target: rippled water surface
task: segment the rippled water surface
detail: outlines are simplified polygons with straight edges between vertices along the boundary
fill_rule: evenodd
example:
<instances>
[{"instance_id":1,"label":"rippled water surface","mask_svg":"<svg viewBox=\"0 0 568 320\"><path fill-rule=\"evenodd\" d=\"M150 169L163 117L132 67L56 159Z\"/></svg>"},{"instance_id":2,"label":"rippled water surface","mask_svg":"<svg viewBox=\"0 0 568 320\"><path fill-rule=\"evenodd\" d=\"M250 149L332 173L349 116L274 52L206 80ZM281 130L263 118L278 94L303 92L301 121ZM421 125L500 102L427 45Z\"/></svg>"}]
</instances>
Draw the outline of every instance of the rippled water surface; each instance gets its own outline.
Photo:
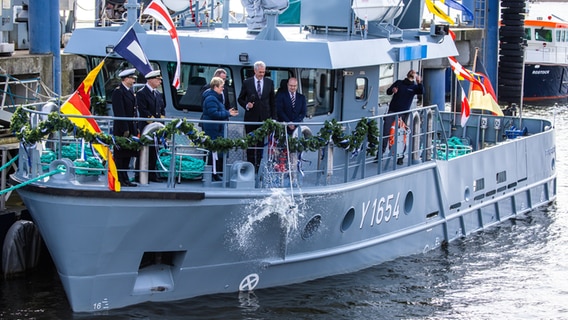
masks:
<instances>
[{"instance_id":1,"label":"rippled water surface","mask_svg":"<svg viewBox=\"0 0 568 320\"><path fill-rule=\"evenodd\" d=\"M232 294L208 296L171 303L150 303L100 314L75 314L71 312L57 274L52 267L24 278L0 280L0 319L250 319L568 319L568 201L566 177L568 173L566 161L568 142L564 138L568 131L568 108L562 107L554 114L550 108L525 109L524 114L556 119L557 137L558 199L554 204L502 224L489 230L452 243L446 247L423 254L399 259L359 272L290 286L256 291L252 294Z\"/></svg>"}]
</instances>

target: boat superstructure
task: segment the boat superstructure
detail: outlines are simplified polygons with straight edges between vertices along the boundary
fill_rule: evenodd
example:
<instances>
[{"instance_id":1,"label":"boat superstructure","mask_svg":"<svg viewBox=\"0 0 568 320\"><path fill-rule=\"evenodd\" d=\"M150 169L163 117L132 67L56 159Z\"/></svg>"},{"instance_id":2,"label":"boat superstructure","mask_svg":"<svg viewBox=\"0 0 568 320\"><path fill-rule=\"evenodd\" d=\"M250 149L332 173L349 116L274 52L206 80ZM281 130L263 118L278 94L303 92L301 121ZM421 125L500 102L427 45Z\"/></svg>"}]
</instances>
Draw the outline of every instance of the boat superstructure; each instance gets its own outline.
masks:
<instances>
[{"instance_id":1,"label":"boat superstructure","mask_svg":"<svg viewBox=\"0 0 568 320\"><path fill-rule=\"evenodd\" d=\"M525 36L526 42L524 66L524 101L528 103L549 105L555 102L566 102L568 98L568 22L544 20L525 20Z\"/></svg>"},{"instance_id":2,"label":"boat superstructure","mask_svg":"<svg viewBox=\"0 0 568 320\"><path fill-rule=\"evenodd\" d=\"M276 26L274 10L267 10L267 25L259 30L241 25L177 29L182 54L181 85L178 90L169 85L176 68L176 56L168 32L146 29L134 23L141 46L154 67L162 70L168 116L142 134L139 142L111 136L112 118L106 106L120 70L131 66L123 58L109 54L126 29L119 27L76 29L65 50L85 56L91 68L107 57L91 93L104 103L93 117L104 132L95 136L69 124L68 115L19 108L11 124L21 140L18 170L11 178L23 187L17 189L46 242L74 312L94 312L150 301L170 301L208 294L236 292L291 284L362 269L397 257L424 252L552 202L556 198L555 129L549 120L472 114L465 127L458 126L460 115L415 101L411 111L385 115L389 99L385 89L412 68L434 78L446 71L422 66L458 53L449 35L418 29L420 8L400 8L398 2L383 10L379 22L352 15L358 2L341 1L303 2L301 25ZM284 124L268 120L252 135L244 134L244 123L238 118L224 123L226 137L212 142L199 130L201 107L198 87L208 82L216 68L223 67L228 73L231 103L235 105L243 80L252 74L252 63L262 59L277 87L291 76L298 77L300 90L307 97L308 115L295 133L288 133ZM139 187L125 187L119 192L109 191L106 166L85 168L85 151L96 142L116 147L137 146L143 159L150 143L165 153L157 166L167 182L145 182L143 165ZM212 169L204 160L216 151L223 154L225 165L221 182L212 180ZM244 158L246 148L254 147L257 138L263 140L263 161L258 171ZM398 118L407 119L405 126L399 125Z\"/></svg>"}]
</instances>

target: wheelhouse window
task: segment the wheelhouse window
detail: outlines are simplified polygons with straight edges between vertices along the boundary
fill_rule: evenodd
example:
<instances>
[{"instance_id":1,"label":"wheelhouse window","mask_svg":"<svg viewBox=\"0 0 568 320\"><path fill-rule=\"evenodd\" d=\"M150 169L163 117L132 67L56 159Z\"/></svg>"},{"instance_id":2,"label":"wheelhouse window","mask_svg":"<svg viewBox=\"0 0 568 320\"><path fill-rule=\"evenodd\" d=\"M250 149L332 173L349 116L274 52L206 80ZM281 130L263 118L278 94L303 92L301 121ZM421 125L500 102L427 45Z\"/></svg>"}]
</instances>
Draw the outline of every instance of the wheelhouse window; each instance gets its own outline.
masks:
<instances>
[{"instance_id":1,"label":"wheelhouse window","mask_svg":"<svg viewBox=\"0 0 568 320\"><path fill-rule=\"evenodd\" d=\"M179 110L202 112L202 88L208 84L213 77L214 73L218 68L222 68L226 71L227 75L225 86L228 90L229 102L232 107L236 107L236 102L235 91L232 79L232 71L229 67L213 65L188 64L184 63L181 65L180 78L180 86L176 91L172 86L172 93L175 93L175 97L171 97L174 102L174 107ZM176 62L169 62L167 66L170 78L174 78Z\"/></svg>"},{"instance_id":2,"label":"wheelhouse window","mask_svg":"<svg viewBox=\"0 0 568 320\"><path fill-rule=\"evenodd\" d=\"M388 104L392 98L392 96L387 95L386 90L395 82L394 75L394 64L385 64L380 66L379 73L379 101L378 99L380 105L384 104Z\"/></svg>"},{"instance_id":3,"label":"wheelhouse window","mask_svg":"<svg viewBox=\"0 0 568 320\"><path fill-rule=\"evenodd\" d=\"M536 29L535 32L535 40L539 41L552 42L553 37L552 34L552 30L550 29L546 29L542 28L540 29Z\"/></svg>"},{"instance_id":4,"label":"wheelhouse window","mask_svg":"<svg viewBox=\"0 0 568 320\"><path fill-rule=\"evenodd\" d=\"M298 92L302 93L306 97L307 107L307 113L306 117L310 118L314 116L331 114L332 110L330 89L332 79L330 70L320 69L300 69L298 76L290 69L267 68L265 76L272 79L274 81L276 93L283 91L287 91L287 82L289 78L294 76L298 79L299 85ZM241 76L243 80L254 75L254 71L252 67L243 69Z\"/></svg>"},{"instance_id":5,"label":"wheelhouse window","mask_svg":"<svg viewBox=\"0 0 568 320\"><path fill-rule=\"evenodd\" d=\"M354 91L355 93L355 98L357 101L361 101L366 99L367 98L368 84L368 78L358 77L355 81L355 86L356 86Z\"/></svg>"},{"instance_id":6,"label":"wheelhouse window","mask_svg":"<svg viewBox=\"0 0 568 320\"><path fill-rule=\"evenodd\" d=\"M532 40L532 30L534 29L530 28L525 28L525 39L528 40Z\"/></svg>"},{"instance_id":7,"label":"wheelhouse window","mask_svg":"<svg viewBox=\"0 0 568 320\"><path fill-rule=\"evenodd\" d=\"M106 99L107 103L111 103L112 92L113 92L115 88L119 86L121 82L119 75L123 70L133 68L135 67L123 59L107 58L98 76L97 86L95 84L95 92ZM137 73L137 81L134 85L134 90L137 91L143 87L146 83L144 75ZM96 67L102 60L101 58L91 58L91 68ZM160 70L159 66L155 63L151 63L153 70ZM162 88L158 88L158 90L163 92Z\"/></svg>"},{"instance_id":8,"label":"wheelhouse window","mask_svg":"<svg viewBox=\"0 0 568 320\"><path fill-rule=\"evenodd\" d=\"M287 82L289 78L294 76L294 74L291 70L287 69L277 69L266 67L265 77L270 78L274 83L275 89L275 93L283 91L287 91ZM242 80L249 78L254 76L254 67L251 66L250 68L246 68L242 69L242 73L241 76Z\"/></svg>"},{"instance_id":9,"label":"wheelhouse window","mask_svg":"<svg viewBox=\"0 0 568 320\"><path fill-rule=\"evenodd\" d=\"M330 114L333 110L332 100L333 102L333 93L331 89L333 81L331 70L321 69L301 69L299 79L301 86L301 93L306 96L307 104L307 117L310 118L315 116L326 115Z\"/></svg>"}]
</instances>

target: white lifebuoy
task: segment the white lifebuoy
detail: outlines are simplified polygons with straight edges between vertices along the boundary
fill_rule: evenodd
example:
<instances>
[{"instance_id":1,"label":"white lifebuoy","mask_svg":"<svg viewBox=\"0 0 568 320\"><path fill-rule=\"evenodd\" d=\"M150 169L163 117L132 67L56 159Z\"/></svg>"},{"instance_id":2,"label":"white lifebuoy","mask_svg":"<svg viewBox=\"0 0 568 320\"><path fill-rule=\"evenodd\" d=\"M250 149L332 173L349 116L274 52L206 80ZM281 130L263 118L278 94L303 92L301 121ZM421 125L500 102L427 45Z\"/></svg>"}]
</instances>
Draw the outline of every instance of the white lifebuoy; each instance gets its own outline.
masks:
<instances>
[{"instance_id":1,"label":"white lifebuoy","mask_svg":"<svg viewBox=\"0 0 568 320\"><path fill-rule=\"evenodd\" d=\"M149 136L154 132L160 129L165 127L163 123L159 122L152 122L144 127L142 134L143 137L144 135L147 139L152 140L153 140L153 136Z\"/></svg>"}]
</instances>

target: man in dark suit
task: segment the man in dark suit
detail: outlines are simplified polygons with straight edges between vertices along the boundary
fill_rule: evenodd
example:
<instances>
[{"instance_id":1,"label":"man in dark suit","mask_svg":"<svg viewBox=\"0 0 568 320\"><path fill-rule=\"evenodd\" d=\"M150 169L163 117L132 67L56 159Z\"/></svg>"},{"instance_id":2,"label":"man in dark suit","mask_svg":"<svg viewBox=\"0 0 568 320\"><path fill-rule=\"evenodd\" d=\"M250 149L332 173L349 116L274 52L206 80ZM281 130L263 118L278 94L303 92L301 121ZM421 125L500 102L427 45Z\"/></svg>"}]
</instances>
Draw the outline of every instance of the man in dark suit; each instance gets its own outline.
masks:
<instances>
[{"instance_id":1,"label":"man in dark suit","mask_svg":"<svg viewBox=\"0 0 568 320\"><path fill-rule=\"evenodd\" d=\"M229 92L228 94L229 87L227 83L227 75L226 70L222 68L217 68L213 76L214 77L218 77L222 79L225 83L222 97L223 99L222 103L224 104L226 110L230 110L231 108L230 102L229 99ZM203 97L203 93L207 90L211 88L209 83L207 83L201 87L201 94ZM202 100L202 106L203 104L203 98Z\"/></svg>"},{"instance_id":2,"label":"man in dark suit","mask_svg":"<svg viewBox=\"0 0 568 320\"><path fill-rule=\"evenodd\" d=\"M114 117L129 117L133 118L137 117L136 102L135 95L132 88L137 78L135 68L122 71L119 75L121 79L121 84L112 92L112 106ZM121 185L131 187L138 186L134 183L130 182L127 171L129 168L131 158L136 156L136 151L129 150L122 148L115 148L114 151L115 162L118 170L118 178ZM132 120L115 120L113 123L113 133L115 136L130 137L138 135L137 121Z\"/></svg>"},{"instance_id":3,"label":"man in dark suit","mask_svg":"<svg viewBox=\"0 0 568 320\"><path fill-rule=\"evenodd\" d=\"M261 61L257 61L254 65L254 76L244 80L238 99L238 103L246 110L244 117L244 122L262 122L267 119L277 119L275 103L275 97L274 84L272 80L265 77L266 69L265 63ZM247 149L247 160L255 165L255 168L258 170L262 156L263 141L252 148ZM261 126L256 124L252 125L245 125L245 130L247 134L257 129Z\"/></svg>"},{"instance_id":4,"label":"man in dark suit","mask_svg":"<svg viewBox=\"0 0 568 320\"><path fill-rule=\"evenodd\" d=\"M287 123L290 122L302 122L305 117L307 112L307 108L305 96L297 92L298 82L296 78L293 77L287 80L287 90L280 93L276 96L276 106L278 117L278 121ZM292 124L288 124L288 133L290 134L295 131L296 125Z\"/></svg>"},{"instance_id":5,"label":"man in dark suit","mask_svg":"<svg viewBox=\"0 0 568 320\"><path fill-rule=\"evenodd\" d=\"M139 129L142 134L145 127L154 121L149 119L157 118L161 118L165 117L165 101L162 93L156 89L162 85L162 78L159 70L155 70L148 73L145 77L147 81L146 85L138 91L136 97L139 114L141 121L139 121ZM148 159L149 180L153 182L161 182L161 179L157 176L156 172L151 172L156 170L157 152L155 145L151 145L148 149L149 154ZM140 169L140 161L137 161L136 167L137 171Z\"/></svg>"}]
</instances>

